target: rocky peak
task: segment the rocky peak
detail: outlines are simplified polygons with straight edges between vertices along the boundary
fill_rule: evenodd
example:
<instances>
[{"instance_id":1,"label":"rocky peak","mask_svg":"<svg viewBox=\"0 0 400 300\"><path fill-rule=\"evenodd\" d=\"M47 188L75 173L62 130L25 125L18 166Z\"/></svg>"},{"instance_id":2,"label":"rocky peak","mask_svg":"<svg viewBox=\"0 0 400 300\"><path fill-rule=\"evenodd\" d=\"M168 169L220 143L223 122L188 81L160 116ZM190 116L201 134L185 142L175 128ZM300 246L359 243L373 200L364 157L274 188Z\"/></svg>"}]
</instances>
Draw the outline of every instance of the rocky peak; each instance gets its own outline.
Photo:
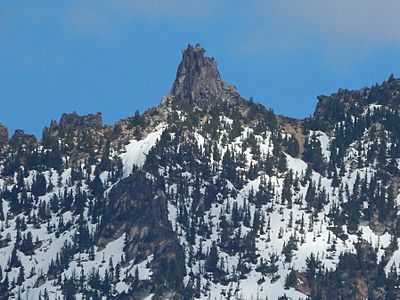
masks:
<instances>
[{"instance_id":1,"label":"rocky peak","mask_svg":"<svg viewBox=\"0 0 400 300\"><path fill-rule=\"evenodd\" d=\"M0 145L2 145L6 143L7 143L8 139L8 131L7 127L3 126L5 125L0 124Z\"/></svg>"},{"instance_id":2,"label":"rocky peak","mask_svg":"<svg viewBox=\"0 0 400 300\"><path fill-rule=\"evenodd\" d=\"M210 106L212 104L227 100L231 100L231 101L240 97L237 93L236 88L222 81L215 60L212 58L204 56L205 50L198 44L194 47L189 44L187 48L183 51L182 60L178 68L176 78L170 94L178 103L182 104L195 105L202 108Z\"/></svg>"},{"instance_id":3,"label":"rocky peak","mask_svg":"<svg viewBox=\"0 0 400 300\"><path fill-rule=\"evenodd\" d=\"M102 119L102 113L91 114L80 116L75 112L70 113L66 113L62 114L59 122L52 120L48 129L46 126L45 130L53 135L57 135L64 136L71 134L74 136L81 134L83 132L93 131L100 132L104 129Z\"/></svg>"},{"instance_id":4,"label":"rocky peak","mask_svg":"<svg viewBox=\"0 0 400 300\"><path fill-rule=\"evenodd\" d=\"M63 114L60 120L59 127L65 130L66 130L74 128L86 127L95 128L100 128L103 126L102 121L102 115L101 113L91 114L83 116L80 116L75 112L68 114Z\"/></svg>"},{"instance_id":5,"label":"rocky peak","mask_svg":"<svg viewBox=\"0 0 400 300\"><path fill-rule=\"evenodd\" d=\"M26 146L30 149L33 149L34 147L37 143L36 137L34 135L25 133L24 130L18 129L17 129L12 136L10 142L12 147L15 148L25 145Z\"/></svg>"}]
</instances>

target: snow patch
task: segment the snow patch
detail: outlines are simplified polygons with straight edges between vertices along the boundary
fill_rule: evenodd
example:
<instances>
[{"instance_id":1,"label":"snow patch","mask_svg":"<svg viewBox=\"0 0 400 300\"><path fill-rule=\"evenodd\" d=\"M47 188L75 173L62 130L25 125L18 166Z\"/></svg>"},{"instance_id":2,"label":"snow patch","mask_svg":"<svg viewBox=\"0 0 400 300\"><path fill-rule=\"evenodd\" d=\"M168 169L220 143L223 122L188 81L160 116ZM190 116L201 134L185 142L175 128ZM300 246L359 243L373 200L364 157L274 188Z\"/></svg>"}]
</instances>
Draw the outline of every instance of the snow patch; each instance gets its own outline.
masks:
<instances>
[{"instance_id":1,"label":"snow patch","mask_svg":"<svg viewBox=\"0 0 400 300\"><path fill-rule=\"evenodd\" d=\"M127 151L121 154L121 158L123 163L123 167L124 177L129 176L132 170L133 166L136 166L140 168L144 165L147 155L151 149L157 143L166 127L166 124L162 124L157 127L155 131L151 133L145 138L139 141L134 139L129 142L125 149Z\"/></svg>"}]
</instances>

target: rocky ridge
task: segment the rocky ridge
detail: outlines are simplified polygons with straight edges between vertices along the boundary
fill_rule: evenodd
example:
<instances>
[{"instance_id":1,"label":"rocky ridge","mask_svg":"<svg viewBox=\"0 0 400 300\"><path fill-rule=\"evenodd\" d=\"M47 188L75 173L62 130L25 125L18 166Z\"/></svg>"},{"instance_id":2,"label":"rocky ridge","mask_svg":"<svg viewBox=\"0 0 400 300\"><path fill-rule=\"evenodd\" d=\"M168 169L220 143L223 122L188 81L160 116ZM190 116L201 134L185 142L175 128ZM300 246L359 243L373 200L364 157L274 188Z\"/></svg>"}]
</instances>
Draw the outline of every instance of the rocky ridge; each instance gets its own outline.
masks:
<instances>
[{"instance_id":1,"label":"rocky ridge","mask_svg":"<svg viewBox=\"0 0 400 300\"><path fill-rule=\"evenodd\" d=\"M42 141L19 130L9 139L6 127L0 126L0 142L4 143L0 166L1 230L0 294L3 298L68 299L82 298L135 299L246 299L254 298L287 299L394 299L400 298L398 268L400 225L398 214L399 191L400 125L398 110L399 80L391 77L382 84L356 91L340 90L333 95L320 97L314 116L303 121L277 115L260 104L242 98L234 87L222 81L214 59L206 57L200 45L189 45L183 54L172 89L158 106L119 121L111 126L102 124L101 113L85 116L66 114L43 131Z\"/></svg>"}]
</instances>

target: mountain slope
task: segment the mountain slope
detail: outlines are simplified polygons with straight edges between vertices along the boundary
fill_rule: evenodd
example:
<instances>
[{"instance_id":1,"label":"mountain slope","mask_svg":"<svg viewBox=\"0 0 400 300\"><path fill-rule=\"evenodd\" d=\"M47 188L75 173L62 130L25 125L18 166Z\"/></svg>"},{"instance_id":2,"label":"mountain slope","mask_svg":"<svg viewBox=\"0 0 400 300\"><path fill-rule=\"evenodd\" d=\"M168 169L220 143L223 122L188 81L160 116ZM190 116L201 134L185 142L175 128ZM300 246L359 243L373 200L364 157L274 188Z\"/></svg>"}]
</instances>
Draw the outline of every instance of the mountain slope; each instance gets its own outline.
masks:
<instances>
[{"instance_id":1,"label":"mountain slope","mask_svg":"<svg viewBox=\"0 0 400 300\"><path fill-rule=\"evenodd\" d=\"M64 114L59 122L54 121L45 129L41 140L19 131L9 138L5 127L0 126L1 248L0 298L59 299L307 299L395 299L400 297L398 272L399 259L398 240L400 225L397 209L399 198L400 117L399 106L400 81L392 77L382 84L357 91L340 90L329 97L321 96L313 117L301 121L277 115L263 106L241 97L235 87L222 81L214 60L204 56L204 48L189 45L183 54L172 89L159 105L145 112L119 121L113 126L103 125L100 114L84 116Z\"/></svg>"}]
</instances>

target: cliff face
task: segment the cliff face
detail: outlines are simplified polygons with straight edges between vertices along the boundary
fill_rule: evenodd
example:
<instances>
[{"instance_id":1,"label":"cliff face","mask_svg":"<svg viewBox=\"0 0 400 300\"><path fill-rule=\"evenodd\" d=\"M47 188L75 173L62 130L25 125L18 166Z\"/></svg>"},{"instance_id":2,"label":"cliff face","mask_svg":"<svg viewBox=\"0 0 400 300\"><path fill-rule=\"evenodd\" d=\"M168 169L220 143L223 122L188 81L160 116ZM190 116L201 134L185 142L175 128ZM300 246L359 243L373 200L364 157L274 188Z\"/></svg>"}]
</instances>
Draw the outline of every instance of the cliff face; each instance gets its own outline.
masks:
<instances>
[{"instance_id":1,"label":"cliff face","mask_svg":"<svg viewBox=\"0 0 400 300\"><path fill-rule=\"evenodd\" d=\"M214 105L230 99L237 101L240 97L236 90L236 88L222 81L214 59L204 56L205 50L199 45L194 46L190 45L183 51L182 60L178 68L177 75L170 94L178 103L189 105L195 105L202 108L210 107Z\"/></svg>"},{"instance_id":2,"label":"cliff face","mask_svg":"<svg viewBox=\"0 0 400 300\"><path fill-rule=\"evenodd\" d=\"M168 219L168 213L167 206L168 200L163 190L154 190L151 181L147 179L145 173L135 169L130 176L119 181L112 189L108 198L108 204L100 228L98 243L100 248L104 247L110 242L119 238L125 233L124 251L126 260L135 263L141 262L152 255L151 268L153 272L153 280L131 295L140 295L146 288L157 292L158 296L164 299L171 298L184 288L182 284L185 273L184 256L183 251ZM174 275L170 276L171 271Z\"/></svg>"}]
</instances>

